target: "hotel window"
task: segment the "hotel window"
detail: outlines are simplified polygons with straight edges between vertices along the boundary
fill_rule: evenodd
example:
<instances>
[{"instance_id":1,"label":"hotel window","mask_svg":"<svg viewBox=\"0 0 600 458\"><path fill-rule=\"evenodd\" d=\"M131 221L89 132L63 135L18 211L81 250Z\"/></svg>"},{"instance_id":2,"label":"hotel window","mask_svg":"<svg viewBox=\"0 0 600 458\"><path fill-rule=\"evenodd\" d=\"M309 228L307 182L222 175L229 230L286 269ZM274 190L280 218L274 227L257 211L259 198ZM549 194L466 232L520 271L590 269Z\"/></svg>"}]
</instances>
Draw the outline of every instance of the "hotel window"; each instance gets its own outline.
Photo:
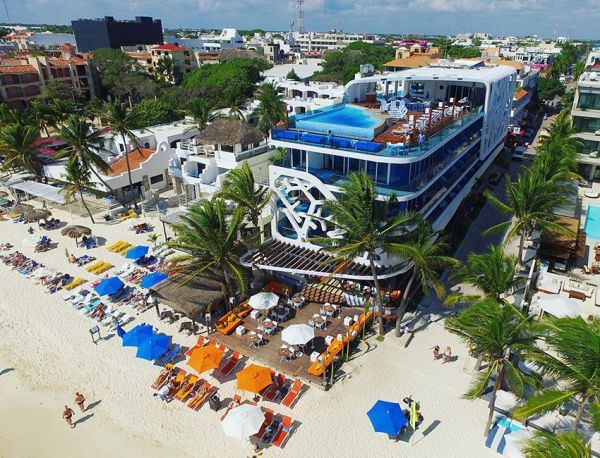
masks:
<instances>
[{"instance_id":1,"label":"hotel window","mask_svg":"<svg viewBox=\"0 0 600 458\"><path fill-rule=\"evenodd\" d=\"M600 110L600 94L584 93L580 93L580 94L577 106L578 108L585 109Z\"/></svg>"},{"instance_id":2,"label":"hotel window","mask_svg":"<svg viewBox=\"0 0 600 458\"><path fill-rule=\"evenodd\" d=\"M587 118L576 116L573 119L573 126L577 132L594 132L600 129L600 119L592 118Z\"/></svg>"},{"instance_id":3,"label":"hotel window","mask_svg":"<svg viewBox=\"0 0 600 458\"><path fill-rule=\"evenodd\" d=\"M154 176L150 178L150 183L152 184L156 184L163 181L163 175L161 174Z\"/></svg>"}]
</instances>

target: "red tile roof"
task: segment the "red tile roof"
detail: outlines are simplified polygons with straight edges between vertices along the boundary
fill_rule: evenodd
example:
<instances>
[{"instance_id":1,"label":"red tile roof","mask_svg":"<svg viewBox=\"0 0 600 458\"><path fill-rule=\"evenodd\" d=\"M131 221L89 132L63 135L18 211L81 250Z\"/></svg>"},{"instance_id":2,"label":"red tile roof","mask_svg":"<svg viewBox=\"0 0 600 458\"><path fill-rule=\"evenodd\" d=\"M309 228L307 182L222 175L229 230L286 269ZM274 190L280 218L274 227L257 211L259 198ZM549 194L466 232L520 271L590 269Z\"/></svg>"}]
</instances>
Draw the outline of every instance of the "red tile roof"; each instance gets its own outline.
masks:
<instances>
[{"instance_id":1,"label":"red tile roof","mask_svg":"<svg viewBox=\"0 0 600 458\"><path fill-rule=\"evenodd\" d=\"M127 52L127 56L128 55L133 58L140 58L147 59L152 57L151 53L147 52Z\"/></svg>"},{"instance_id":2,"label":"red tile roof","mask_svg":"<svg viewBox=\"0 0 600 458\"><path fill-rule=\"evenodd\" d=\"M69 65L69 61L64 59L48 59L48 62L50 66L59 67L68 67Z\"/></svg>"},{"instance_id":3,"label":"red tile roof","mask_svg":"<svg viewBox=\"0 0 600 458\"><path fill-rule=\"evenodd\" d=\"M0 66L0 73L8 74L9 73L36 73L37 75L37 71L33 66L29 65L11 65L7 66Z\"/></svg>"},{"instance_id":4,"label":"red tile roof","mask_svg":"<svg viewBox=\"0 0 600 458\"><path fill-rule=\"evenodd\" d=\"M78 56L72 56L69 58L69 62L74 64L77 65L84 65L87 63L86 60Z\"/></svg>"},{"instance_id":5,"label":"red tile roof","mask_svg":"<svg viewBox=\"0 0 600 458\"><path fill-rule=\"evenodd\" d=\"M163 44L161 45L155 46L152 48L153 50L172 51L185 51L190 49L191 48L183 47L178 45L172 44Z\"/></svg>"},{"instance_id":6,"label":"red tile roof","mask_svg":"<svg viewBox=\"0 0 600 458\"><path fill-rule=\"evenodd\" d=\"M519 89L516 93L515 91L514 97L513 95L515 101L517 101L521 99L527 95L528 93L528 91L527 90L523 88L519 88Z\"/></svg>"},{"instance_id":7,"label":"red tile roof","mask_svg":"<svg viewBox=\"0 0 600 458\"><path fill-rule=\"evenodd\" d=\"M132 151L128 153L130 165L131 170L135 170L144 162L148 160L155 152L156 150L139 148L139 149ZM106 175L111 176L117 176L127 171L127 160L125 156L123 156L110 165L110 169L106 173Z\"/></svg>"}]
</instances>

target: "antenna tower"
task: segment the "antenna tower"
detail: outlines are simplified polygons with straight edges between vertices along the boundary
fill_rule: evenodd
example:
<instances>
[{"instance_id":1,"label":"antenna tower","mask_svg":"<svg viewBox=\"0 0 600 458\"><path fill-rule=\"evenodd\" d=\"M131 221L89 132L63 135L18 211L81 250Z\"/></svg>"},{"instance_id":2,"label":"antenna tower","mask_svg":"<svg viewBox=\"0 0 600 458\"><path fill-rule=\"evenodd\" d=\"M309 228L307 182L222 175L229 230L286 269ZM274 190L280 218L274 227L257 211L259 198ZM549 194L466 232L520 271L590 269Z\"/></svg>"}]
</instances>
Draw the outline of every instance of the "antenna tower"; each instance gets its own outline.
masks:
<instances>
[{"instance_id":1,"label":"antenna tower","mask_svg":"<svg viewBox=\"0 0 600 458\"><path fill-rule=\"evenodd\" d=\"M298 11L297 22L296 27L298 32L303 33L305 32L304 25L304 13L303 6L304 0L296 0L297 5L296 6Z\"/></svg>"},{"instance_id":2,"label":"antenna tower","mask_svg":"<svg viewBox=\"0 0 600 458\"><path fill-rule=\"evenodd\" d=\"M9 12L6 0L3 0L3 3L5 11L7 18L9 24L13 23L12 22Z\"/></svg>"}]
</instances>

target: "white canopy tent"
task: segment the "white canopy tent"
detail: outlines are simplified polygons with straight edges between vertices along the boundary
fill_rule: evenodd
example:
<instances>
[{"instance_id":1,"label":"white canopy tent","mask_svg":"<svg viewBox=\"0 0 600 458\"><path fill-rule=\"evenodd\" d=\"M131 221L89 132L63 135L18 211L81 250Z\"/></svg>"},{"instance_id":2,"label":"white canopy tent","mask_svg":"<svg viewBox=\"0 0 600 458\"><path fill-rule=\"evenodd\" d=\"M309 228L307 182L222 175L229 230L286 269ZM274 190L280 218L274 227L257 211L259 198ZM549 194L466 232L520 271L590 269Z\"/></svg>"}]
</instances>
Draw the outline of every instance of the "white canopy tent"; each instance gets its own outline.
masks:
<instances>
[{"instance_id":1,"label":"white canopy tent","mask_svg":"<svg viewBox=\"0 0 600 458\"><path fill-rule=\"evenodd\" d=\"M581 315L583 311L582 310L581 305L572 299L560 296L554 296L538 295L537 304L540 307L541 311L549 314L557 318L570 317L576 317Z\"/></svg>"},{"instance_id":2,"label":"white canopy tent","mask_svg":"<svg viewBox=\"0 0 600 458\"><path fill-rule=\"evenodd\" d=\"M63 205L67 203L63 194L61 193L59 188L47 184L31 181L24 181L8 185L13 189L22 191L30 195L38 197L44 200Z\"/></svg>"}]
</instances>

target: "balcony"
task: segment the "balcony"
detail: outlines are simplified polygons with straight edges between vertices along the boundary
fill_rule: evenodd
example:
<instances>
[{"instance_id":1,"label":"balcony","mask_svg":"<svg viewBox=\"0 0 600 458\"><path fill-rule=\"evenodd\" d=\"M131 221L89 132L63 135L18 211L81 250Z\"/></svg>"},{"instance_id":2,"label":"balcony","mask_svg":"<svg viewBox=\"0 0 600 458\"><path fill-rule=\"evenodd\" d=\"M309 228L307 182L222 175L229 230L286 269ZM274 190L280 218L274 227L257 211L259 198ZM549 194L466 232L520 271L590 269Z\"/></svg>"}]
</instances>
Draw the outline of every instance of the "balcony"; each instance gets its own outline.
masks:
<instances>
[{"instance_id":1,"label":"balcony","mask_svg":"<svg viewBox=\"0 0 600 458\"><path fill-rule=\"evenodd\" d=\"M271 136L272 140L328 149L346 151L370 155L389 157L417 157L425 155L477 120L483 118L482 109L477 109L466 114L440 130L416 146L404 146L388 144L373 141L359 140L341 136L320 134L301 131L294 128L273 128Z\"/></svg>"}]
</instances>

